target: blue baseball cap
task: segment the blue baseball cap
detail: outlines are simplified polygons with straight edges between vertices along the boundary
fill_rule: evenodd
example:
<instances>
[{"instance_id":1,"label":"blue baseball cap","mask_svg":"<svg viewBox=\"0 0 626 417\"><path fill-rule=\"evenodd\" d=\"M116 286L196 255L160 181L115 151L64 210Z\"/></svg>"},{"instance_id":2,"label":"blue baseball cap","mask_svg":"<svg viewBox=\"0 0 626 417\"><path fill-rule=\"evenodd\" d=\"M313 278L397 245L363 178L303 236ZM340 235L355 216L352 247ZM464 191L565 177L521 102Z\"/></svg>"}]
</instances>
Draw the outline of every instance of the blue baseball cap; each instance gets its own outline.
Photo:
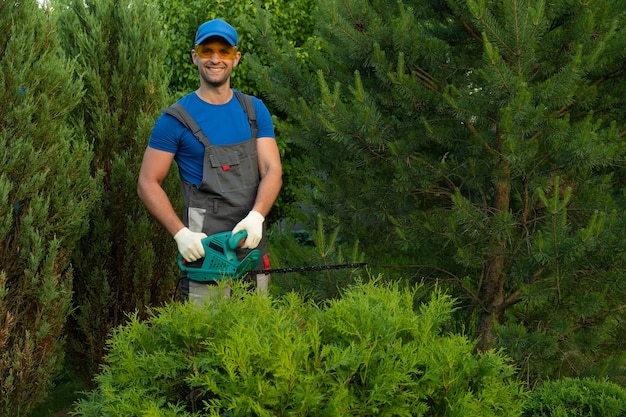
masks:
<instances>
[{"instance_id":1,"label":"blue baseball cap","mask_svg":"<svg viewBox=\"0 0 626 417\"><path fill-rule=\"evenodd\" d=\"M195 41L195 45L201 44L203 42L208 38L212 36L218 36L224 38L231 46L237 46L238 40L238 36L236 30L228 23L221 19L213 19L202 24L197 31Z\"/></svg>"}]
</instances>

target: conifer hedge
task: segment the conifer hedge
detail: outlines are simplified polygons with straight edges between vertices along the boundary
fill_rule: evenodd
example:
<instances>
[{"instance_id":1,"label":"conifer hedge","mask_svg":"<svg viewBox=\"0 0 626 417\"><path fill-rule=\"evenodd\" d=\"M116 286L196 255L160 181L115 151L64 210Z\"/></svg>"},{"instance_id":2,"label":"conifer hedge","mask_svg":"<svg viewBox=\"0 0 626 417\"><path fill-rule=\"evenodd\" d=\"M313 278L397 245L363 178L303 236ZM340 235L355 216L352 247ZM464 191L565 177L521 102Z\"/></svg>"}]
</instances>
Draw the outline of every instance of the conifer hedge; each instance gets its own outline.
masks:
<instances>
[{"instance_id":1,"label":"conifer hedge","mask_svg":"<svg viewBox=\"0 0 626 417\"><path fill-rule=\"evenodd\" d=\"M382 285L375 280L367 284L355 284L339 299L317 306L294 292L280 298L258 296L235 284L231 299L215 298L204 306L174 303L154 310L150 320L142 321L135 316L110 338L106 365L96 379L98 387L76 406L75 413L82 416L286 416L481 416L520 416L525 392L511 377L514 371L504 355L496 351L475 354L475 342L445 330L455 302L442 293L434 293L426 303L418 303L420 288L400 289L397 284Z\"/></svg>"},{"instance_id":2,"label":"conifer hedge","mask_svg":"<svg viewBox=\"0 0 626 417\"><path fill-rule=\"evenodd\" d=\"M0 100L2 108L0 112L0 416L17 417L26 415L47 394L64 357L64 327L70 311L74 272L69 256L87 229L84 220L99 197L97 182L91 175L90 168L93 153L77 124L69 115L78 104L83 94L83 84L76 78L74 64L61 55L54 21L33 1L0 2Z\"/></svg>"},{"instance_id":3,"label":"conifer hedge","mask_svg":"<svg viewBox=\"0 0 626 417\"><path fill-rule=\"evenodd\" d=\"M75 58L85 86L86 94L73 114L75 119L83 121L83 128L93 146L94 154L91 170L104 172L103 194L98 206L82 219L89 228L74 253L75 274L73 303L75 308L68 325L69 350L88 380L96 372L104 354L105 340L113 328L125 321L127 311L138 311L141 316L147 306L165 302L173 296L179 272L175 262L176 249L173 241L147 211L136 195L137 180L141 162L154 122L170 101L167 89L167 68L163 65L166 53L158 9L152 3L129 0L67 0L67 7L54 11L59 17L59 31L62 36L64 53ZM179 187L178 179L173 175L162 185L173 196Z\"/></svg>"},{"instance_id":4,"label":"conifer hedge","mask_svg":"<svg viewBox=\"0 0 626 417\"><path fill-rule=\"evenodd\" d=\"M565 378L557 381L549 381L533 390L525 406L524 417L615 417L626 415L626 388L606 380L599 380L592 378Z\"/></svg>"}]
</instances>

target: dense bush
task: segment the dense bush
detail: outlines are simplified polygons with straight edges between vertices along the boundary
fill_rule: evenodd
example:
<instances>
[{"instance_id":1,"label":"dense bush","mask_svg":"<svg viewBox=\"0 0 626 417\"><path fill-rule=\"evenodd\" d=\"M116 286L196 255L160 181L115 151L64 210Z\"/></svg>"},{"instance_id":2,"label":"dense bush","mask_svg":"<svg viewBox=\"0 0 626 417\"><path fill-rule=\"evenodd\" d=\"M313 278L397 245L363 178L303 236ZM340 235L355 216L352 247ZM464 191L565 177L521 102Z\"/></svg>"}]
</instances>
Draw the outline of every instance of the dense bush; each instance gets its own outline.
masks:
<instances>
[{"instance_id":1,"label":"dense bush","mask_svg":"<svg viewBox=\"0 0 626 417\"><path fill-rule=\"evenodd\" d=\"M73 254L75 273L72 302L75 307L67 328L69 352L81 371L91 378L101 364L106 339L112 329L124 321L127 312L138 311L141 316L147 305L157 305L170 299L178 277L178 269L175 263L175 243L147 211L135 192L142 158L153 125L160 112L170 101L167 89L167 67L163 66L166 53L161 29L158 24L159 10L150 2L111 0L63 0L68 6L55 9L65 55L75 58L86 92L73 114L73 120L82 120L82 127L93 145L94 153L91 170L104 172L103 194L96 209L81 218L88 230ZM173 174L162 186L172 194L179 189L179 180Z\"/></svg>"},{"instance_id":2,"label":"dense bush","mask_svg":"<svg viewBox=\"0 0 626 417\"><path fill-rule=\"evenodd\" d=\"M366 416L370 415L437 416L520 416L524 391L508 377L514 373L502 354L495 351L474 355L474 343L462 336L447 333L443 328L454 307L451 298L440 294L433 295L428 303L418 304L415 300L420 289L405 290L373 283L352 285L342 297L320 307L293 293L280 298L260 297L235 284L231 299L212 299L205 307L175 303L155 310L152 318L143 322L134 317L126 326L119 328L109 341L110 350L102 373L96 377L98 387L76 406L75 412L83 416L143 415L176 416Z\"/></svg>"},{"instance_id":3,"label":"dense bush","mask_svg":"<svg viewBox=\"0 0 626 417\"><path fill-rule=\"evenodd\" d=\"M580 379L566 378L561 380L548 382L534 390L525 406L524 417L614 417L626 415L626 389L609 381L601 381L589 378Z\"/></svg>"},{"instance_id":4,"label":"dense bush","mask_svg":"<svg viewBox=\"0 0 626 417\"><path fill-rule=\"evenodd\" d=\"M32 1L0 2L0 109L0 417L24 417L41 400L48 395L54 375L60 368L64 355L64 326L72 308L71 299L75 270L70 261L70 254L86 231L84 219L99 200L99 188L89 169L94 153L71 114L83 95L83 83L77 78L75 63L61 56L55 21Z\"/></svg>"}]
</instances>

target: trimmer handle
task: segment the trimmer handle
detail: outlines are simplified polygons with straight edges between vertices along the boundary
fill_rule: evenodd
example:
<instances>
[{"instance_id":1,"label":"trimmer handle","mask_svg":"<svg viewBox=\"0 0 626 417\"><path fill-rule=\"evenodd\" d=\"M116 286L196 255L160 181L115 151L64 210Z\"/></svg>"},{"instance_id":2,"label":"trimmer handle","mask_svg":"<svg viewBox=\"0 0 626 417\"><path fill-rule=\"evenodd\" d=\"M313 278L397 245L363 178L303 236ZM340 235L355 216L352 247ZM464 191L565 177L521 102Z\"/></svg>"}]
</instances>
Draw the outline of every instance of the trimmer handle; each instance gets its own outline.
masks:
<instances>
[{"instance_id":1,"label":"trimmer handle","mask_svg":"<svg viewBox=\"0 0 626 417\"><path fill-rule=\"evenodd\" d=\"M246 239L248 235L246 230L242 230L232 235L231 236L228 240L228 246L232 249L234 250L242 246Z\"/></svg>"}]
</instances>

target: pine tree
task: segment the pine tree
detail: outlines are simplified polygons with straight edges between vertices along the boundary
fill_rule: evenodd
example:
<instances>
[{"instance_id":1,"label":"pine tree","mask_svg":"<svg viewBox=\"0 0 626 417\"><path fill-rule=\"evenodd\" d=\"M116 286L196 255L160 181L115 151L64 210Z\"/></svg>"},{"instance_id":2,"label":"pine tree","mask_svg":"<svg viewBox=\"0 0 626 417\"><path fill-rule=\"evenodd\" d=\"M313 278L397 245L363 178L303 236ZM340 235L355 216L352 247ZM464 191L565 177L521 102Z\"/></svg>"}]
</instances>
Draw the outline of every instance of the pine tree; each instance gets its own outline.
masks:
<instances>
[{"instance_id":1,"label":"pine tree","mask_svg":"<svg viewBox=\"0 0 626 417\"><path fill-rule=\"evenodd\" d=\"M74 65L63 57L53 19L33 1L2 1L0 6L0 95L3 105L0 117L0 416L24 416L48 394L55 374L60 368L63 358L65 324L71 309L71 299L74 271L70 261L70 254L86 230L85 219L98 197L96 183L89 170L93 154L81 131L75 127L70 112L78 105L83 94L83 84L76 75Z\"/></svg>"},{"instance_id":2,"label":"pine tree","mask_svg":"<svg viewBox=\"0 0 626 417\"><path fill-rule=\"evenodd\" d=\"M169 101L167 90L167 68L163 66L166 50L158 11L154 5L132 1L72 1L58 10L63 22L64 47L68 56L76 56L85 83L86 93L74 116L83 121L89 140L93 142L95 156L91 170L104 173L103 196L99 206L89 214L89 230L74 256L76 271L74 302L77 307L70 329L72 350L90 377L102 360L107 336L113 328L125 321L128 312L138 311L143 315L147 308L171 300L178 277L174 243L148 213L136 195L137 179L142 157L154 122ZM179 187L178 181L168 181L165 188Z\"/></svg>"},{"instance_id":3,"label":"pine tree","mask_svg":"<svg viewBox=\"0 0 626 417\"><path fill-rule=\"evenodd\" d=\"M317 34L305 48L274 54L274 66L255 65L254 72L271 102L292 118L278 127L303 150L302 171L309 173L309 187L304 187L303 201L340 225L345 239L358 239L371 264L393 261L415 266L415 278L438 279L450 283L461 303L466 329L480 335L483 350L499 343L510 348L531 377L597 372L623 361L620 344L624 343L625 254L623 181L614 176L615 169L623 169L626 130L623 119L626 51L626 6L618 0L532 2L479 0L438 1L320 0L315 15ZM263 38L271 21L264 19L256 37ZM267 36L267 50L278 51L276 41Z\"/></svg>"}]
</instances>

